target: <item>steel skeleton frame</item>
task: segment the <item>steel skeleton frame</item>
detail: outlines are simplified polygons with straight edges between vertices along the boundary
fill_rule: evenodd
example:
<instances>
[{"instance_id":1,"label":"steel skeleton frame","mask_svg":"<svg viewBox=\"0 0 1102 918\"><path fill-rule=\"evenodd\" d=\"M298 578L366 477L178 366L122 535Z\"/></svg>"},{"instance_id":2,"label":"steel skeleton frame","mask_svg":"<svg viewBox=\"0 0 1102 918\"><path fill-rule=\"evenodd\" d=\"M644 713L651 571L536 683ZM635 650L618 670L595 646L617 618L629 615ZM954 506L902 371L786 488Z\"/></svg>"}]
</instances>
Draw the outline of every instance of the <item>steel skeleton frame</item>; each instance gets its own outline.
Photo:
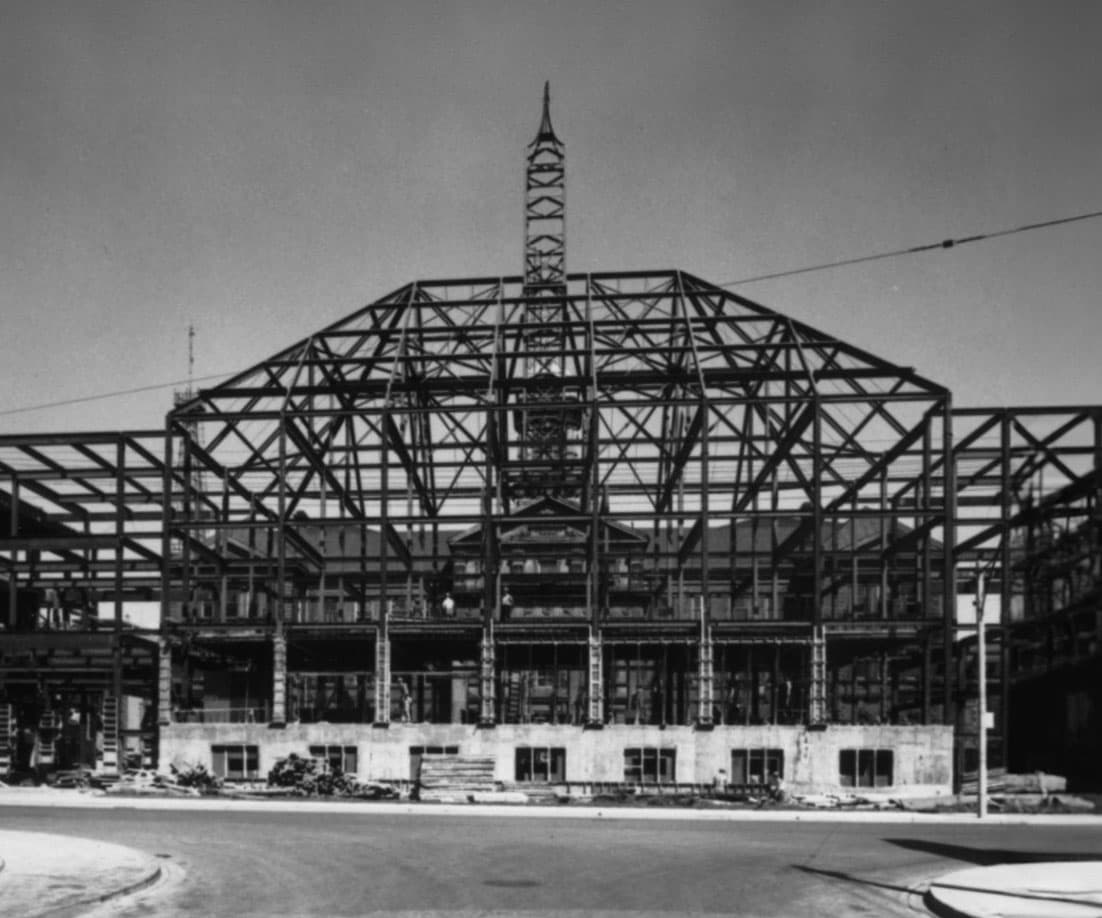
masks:
<instances>
[{"instance_id":1,"label":"steel skeleton frame","mask_svg":"<svg viewBox=\"0 0 1102 918\"><path fill-rule=\"evenodd\" d=\"M991 761L1008 764L1011 727L1010 693L1015 684L1099 657L1102 646L1102 406L1034 406L998 409L958 409L952 412L957 434L953 449L958 509L955 555L965 592L974 593L976 575L982 570L990 582L986 620L988 699L996 718L990 741ZM962 674L957 707L975 703L978 694L976 644L971 628L960 642L957 665ZM961 736L973 735L973 726L961 724ZM967 745L974 749L974 734Z\"/></svg>"},{"instance_id":2,"label":"steel skeleton frame","mask_svg":"<svg viewBox=\"0 0 1102 918\"><path fill-rule=\"evenodd\" d=\"M830 717L859 664L878 659L886 682L911 667L920 671L913 716L956 723L975 694L970 641L954 624L977 565L986 569L991 597L1006 597L990 630L992 689L1004 761L1012 684L1099 652L1102 407L953 409L948 392L914 374L680 271L570 275L564 295L563 391L565 407L585 415L579 430L580 491L561 513L586 539L586 618L502 623L495 607L501 578L486 577L478 606L453 623L413 612L413 583L430 598L454 581L452 542L464 531L481 530L486 558L497 557L507 527L547 521L529 511L531 475L516 413L531 385L522 371L536 340L524 333L525 290L522 278L427 281L409 285L170 411L165 431L7 435L0 438L5 530L0 545L8 609L15 615L21 589L93 588L105 602L161 598L165 643L232 652L288 635L292 653L304 641L454 640L476 647L489 622L493 646L560 644L582 648L596 633L606 645L713 646L721 666L754 647L805 647L825 638L828 667L824 717ZM82 644L75 634L14 635L0 635L6 687L53 676L138 691L151 660L118 614L109 632ZM604 528L611 523L646 538L647 584L664 613L609 614ZM221 612L199 622L183 615L197 593L266 582L274 597L269 618L234 623ZM358 621L327 622L301 611L334 595L358 608Z\"/></svg>"},{"instance_id":3,"label":"steel skeleton frame","mask_svg":"<svg viewBox=\"0 0 1102 918\"><path fill-rule=\"evenodd\" d=\"M561 402L547 407L580 412L578 490L567 518L586 533L588 620L607 639L662 634L681 640L738 644L765 631L785 640L817 631L837 646L872 635L910 641L936 623L945 655L952 653L953 559L940 546L952 542L953 508L940 471L951 435L948 391L919 376L682 271L570 275L562 291L561 345L548 355L525 327L535 293L518 277L415 282L174 409L168 417L168 437L177 447L174 534L219 533L240 551L219 561L219 576L240 577L258 558L240 544L264 545L279 584L272 628L292 625L294 603L309 602L316 582L339 580L345 597L383 623L409 616L410 585L429 583L431 596L447 587L451 539L470 527L482 529L487 558L495 561L503 527L546 521L525 515L533 481L550 474L525 448L522 411L537 386L525 368L553 356L561 362ZM662 622L640 614L613 622L601 604L608 575L601 528L610 522L646 535L651 590L670 613ZM478 618L493 618L500 584L486 576ZM216 483L219 494L205 494L200 514L191 491L196 481ZM774 600L764 622L739 612L760 606L767 595ZM355 531L341 552L324 533ZM874 602L858 598L869 582L883 584ZM547 493L563 491L551 477Z\"/></svg>"}]
</instances>

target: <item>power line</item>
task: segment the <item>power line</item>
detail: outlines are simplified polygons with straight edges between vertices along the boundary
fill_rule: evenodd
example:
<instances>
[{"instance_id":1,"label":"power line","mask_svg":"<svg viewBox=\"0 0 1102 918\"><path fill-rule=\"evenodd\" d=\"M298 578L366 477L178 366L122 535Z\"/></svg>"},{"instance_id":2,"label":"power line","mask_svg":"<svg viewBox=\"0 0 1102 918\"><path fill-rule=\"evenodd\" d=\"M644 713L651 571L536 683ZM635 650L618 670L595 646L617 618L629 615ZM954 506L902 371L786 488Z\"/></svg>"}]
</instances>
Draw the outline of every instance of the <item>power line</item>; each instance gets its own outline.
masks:
<instances>
[{"instance_id":1,"label":"power line","mask_svg":"<svg viewBox=\"0 0 1102 918\"><path fill-rule=\"evenodd\" d=\"M940 249L945 250L969 243L986 240L1098 218L1102 216L1101 210L991 232L956 238L948 238L939 242L845 259L734 280L716 285L723 288L799 275L896 257L919 254ZM187 384L190 388L192 382L223 378L230 373L218 373L191 379L178 380L129 389L109 392L12 409L0 410L0 417L89 402L161 389Z\"/></svg>"},{"instance_id":2,"label":"power line","mask_svg":"<svg viewBox=\"0 0 1102 918\"><path fill-rule=\"evenodd\" d=\"M109 392L12 409L0 410L0 416L5 416L36 411L117 397L168 388L188 383L189 379L166 382L128 389ZM227 377L228 372L198 377L196 381L202 381Z\"/></svg>"},{"instance_id":3,"label":"power line","mask_svg":"<svg viewBox=\"0 0 1102 918\"><path fill-rule=\"evenodd\" d=\"M1102 210L990 232L957 238L948 238L941 241L924 245L856 257L825 263L734 280L716 285L723 288L821 271L873 261L922 253L943 249L950 249L964 244L1007 236L1102 217Z\"/></svg>"}]
</instances>

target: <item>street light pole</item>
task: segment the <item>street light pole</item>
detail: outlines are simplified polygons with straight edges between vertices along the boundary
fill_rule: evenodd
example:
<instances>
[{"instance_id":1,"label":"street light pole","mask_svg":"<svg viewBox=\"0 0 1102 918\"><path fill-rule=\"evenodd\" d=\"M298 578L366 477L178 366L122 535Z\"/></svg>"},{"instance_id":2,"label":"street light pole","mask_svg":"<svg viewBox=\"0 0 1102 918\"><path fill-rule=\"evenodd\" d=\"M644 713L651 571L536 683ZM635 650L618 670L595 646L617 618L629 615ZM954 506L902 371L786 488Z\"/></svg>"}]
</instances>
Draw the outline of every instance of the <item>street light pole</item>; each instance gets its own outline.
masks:
<instances>
[{"instance_id":1,"label":"street light pole","mask_svg":"<svg viewBox=\"0 0 1102 918\"><path fill-rule=\"evenodd\" d=\"M985 596L985 576L983 571L977 571L977 593L975 602L977 631L978 681L978 751L977 816L982 820L987 814L987 705L986 656L984 614Z\"/></svg>"}]
</instances>

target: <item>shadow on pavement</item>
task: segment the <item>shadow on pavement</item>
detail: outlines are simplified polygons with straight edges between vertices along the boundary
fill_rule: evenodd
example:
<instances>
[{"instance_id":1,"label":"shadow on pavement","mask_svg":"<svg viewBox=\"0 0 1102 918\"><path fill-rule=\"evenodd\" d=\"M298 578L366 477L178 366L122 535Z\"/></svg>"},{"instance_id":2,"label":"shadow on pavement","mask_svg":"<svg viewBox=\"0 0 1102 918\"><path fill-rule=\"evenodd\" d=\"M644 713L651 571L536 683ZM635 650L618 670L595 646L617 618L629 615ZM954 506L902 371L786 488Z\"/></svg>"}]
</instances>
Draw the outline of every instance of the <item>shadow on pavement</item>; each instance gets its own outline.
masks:
<instances>
[{"instance_id":1,"label":"shadow on pavement","mask_svg":"<svg viewBox=\"0 0 1102 918\"><path fill-rule=\"evenodd\" d=\"M908 887L894 884L860 878L844 872L811 867L804 865L792 865L796 870L813 875L837 880L858 885L888 890L896 892L907 893L911 891Z\"/></svg>"},{"instance_id":2,"label":"shadow on pavement","mask_svg":"<svg viewBox=\"0 0 1102 918\"><path fill-rule=\"evenodd\" d=\"M1055 852L1051 851L1039 852L1019 851L996 848L986 848L972 847L916 839L886 838L884 841L909 850L913 850L962 861L979 866L990 866L1012 863L1030 863L1052 861L1096 861L1100 859L1100 852Z\"/></svg>"}]
</instances>

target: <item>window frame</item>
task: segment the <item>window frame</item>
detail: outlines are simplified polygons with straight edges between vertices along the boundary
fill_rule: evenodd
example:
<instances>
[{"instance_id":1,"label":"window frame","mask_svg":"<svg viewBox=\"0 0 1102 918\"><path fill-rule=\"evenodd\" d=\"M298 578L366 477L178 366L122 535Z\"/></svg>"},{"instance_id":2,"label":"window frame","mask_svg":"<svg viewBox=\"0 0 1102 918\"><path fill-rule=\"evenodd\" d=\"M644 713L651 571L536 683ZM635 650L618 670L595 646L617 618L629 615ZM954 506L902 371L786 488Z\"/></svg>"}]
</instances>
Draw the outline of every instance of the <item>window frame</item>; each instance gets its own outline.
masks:
<instances>
[{"instance_id":1,"label":"window frame","mask_svg":"<svg viewBox=\"0 0 1102 918\"><path fill-rule=\"evenodd\" d=\"M566 779L566 747L558 746L528 745L515 746L514 763L514 778L516 783L564 783Z\"/></svg>"},{"instance_id":2,"label":"window frame","mask_svg":"<svg viewBox=\"0 0 1102 918\"><path fill-rule=\"evenodd\" d=\"M882 747L847 747L839 750L838 769L840 786L858 789L876 789L894 786L895 781L894 766L894 749Z\"/></svg>"},{"instance_id":3,"label":"window frame","mask_svg":"<svg viewBox=\"0 0 1102 918\"><path fill-rule=\"evenodd\" d=\"M635 746L623 748L623 769L624 783L642 786L664 784L676 784L677 749L675 746Z\"/></svg>"},{"instance_id":4,"label":"window frame","mask_svg":"<svg viewBox=\"0 0 1102 918\"><path fill-rule=\"evenodd\" d=\"M224 780L235 781L247 781L261 779L259 746L255 744L241 743L212 743L210 747L211 751L211 774ZM239 765L239 769L230 769L235 762Z\"/></svg>"},{"instance_id":5,"label":"window frame","mask_svg":"<svg viewBox=\"0 0 1102 918\"><path fill-rule=\"evenodd\" d=\"M346 744L332 743L330 744L311 744L308 748L309 755L313 758L325 761L330 769L339 768L342 774L357 775L359 761L358 746Z\"/></svg>"},{"instance_id":6,"label":"window frame","mask_svg":"<svg viewBox=\"0 0 1102 918\"><path fill-rule=\"evenodd\" d=\"M785 780L785 750L777 747L752 746L748 747L732 747L730 751L730 763L729 782L734 785L767 785L770 773L776 771L781 780ZM738 756L743 758L741 774L736 766Z\"/></svg>"}]
</instances>

